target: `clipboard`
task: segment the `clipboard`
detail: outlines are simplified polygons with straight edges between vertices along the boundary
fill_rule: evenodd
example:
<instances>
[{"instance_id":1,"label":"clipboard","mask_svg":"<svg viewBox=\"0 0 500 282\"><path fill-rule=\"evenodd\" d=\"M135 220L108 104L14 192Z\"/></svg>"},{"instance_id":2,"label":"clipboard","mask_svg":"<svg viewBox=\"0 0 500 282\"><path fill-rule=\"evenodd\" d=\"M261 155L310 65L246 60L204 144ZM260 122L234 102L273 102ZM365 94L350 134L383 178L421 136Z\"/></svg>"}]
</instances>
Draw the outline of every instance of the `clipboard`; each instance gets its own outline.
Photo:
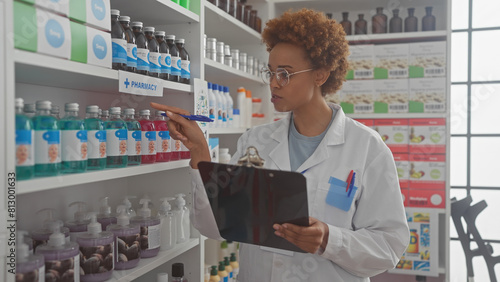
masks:
<instances>
[{"instance_id":1,"label":"clipboard","mask_svg":"<svg viewBox=\"0 0 500 282\"><path fill-rule=\"evenodd\" d=\"M274 234L273 223L289 223L302 226L309 226L308 205L306 179L302 174L294 172L264 169L248 166L231 165L208 162L199 162L198 167L218 228L222 237L228 240L304 253L306 252L286 240Z\"/></svg>"}]
</instances>

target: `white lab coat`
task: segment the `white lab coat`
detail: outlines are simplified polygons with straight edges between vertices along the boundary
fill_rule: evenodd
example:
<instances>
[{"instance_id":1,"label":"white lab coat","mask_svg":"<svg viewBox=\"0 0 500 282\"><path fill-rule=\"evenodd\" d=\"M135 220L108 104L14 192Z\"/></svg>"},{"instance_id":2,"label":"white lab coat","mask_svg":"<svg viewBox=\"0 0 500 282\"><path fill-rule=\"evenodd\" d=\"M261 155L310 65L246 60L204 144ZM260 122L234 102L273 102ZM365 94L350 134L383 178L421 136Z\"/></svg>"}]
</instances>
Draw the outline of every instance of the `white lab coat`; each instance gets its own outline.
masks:
<instances>
[{"instance_id":1,"label":"white lab coat","mask_svg":"<svg viewBox=\"0 0 500 282\"><path fill-rule=\"evenodd\" d=\"M307 180L309 215L327 223L329 228L329 237L327 246L323 253L311 254L296 253L282 254L263 249L257 245L241 244L239 281L249 282L280 281L369 281L368 277L376 275L394 267L409 244L409 233L395 166L391 152L376 132L347 117L338 105L329 104L330 107L335 107L338 111L325 136L311 157L304 162L296 171L300 172L307 170L304 174ZM269 169L290 170L288 138L290 115L288 117L273 123L253 128L242 135L238 142L237 151L230 162L235 164L249 146L255 146L265 162L264 167ZM198 170L192 170L193 200L192 223L204 236L221 240ZM350 208L347 212L330 205L325 200L330 187L329 180L330 176L346 181L350 170L354 170L356 174L355 185L359 187Z\"/></svg>"}]
</instances>

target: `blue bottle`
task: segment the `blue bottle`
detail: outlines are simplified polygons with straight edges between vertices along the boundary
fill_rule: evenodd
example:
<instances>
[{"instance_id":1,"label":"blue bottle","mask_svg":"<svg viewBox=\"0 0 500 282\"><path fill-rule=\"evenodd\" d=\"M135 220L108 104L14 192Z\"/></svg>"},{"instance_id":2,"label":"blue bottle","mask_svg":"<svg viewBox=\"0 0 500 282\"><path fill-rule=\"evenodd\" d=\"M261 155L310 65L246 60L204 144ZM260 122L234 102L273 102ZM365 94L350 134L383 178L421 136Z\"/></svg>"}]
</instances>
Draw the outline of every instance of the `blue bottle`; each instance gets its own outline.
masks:
<instances>
[{"instance_id":1,"label":"blue bottle","mask_svg":"<svg viewBox=\"0 0 500 282\"><path fill-rule=\"evenodd\" d=\"M127 145L128 133L127 126L124 120L120 118L121 111L121 107L112 107L109 111L110 115L109 119L105 122L106 138L107 142L106 143L107 161L106 168L115 168L126 167L128 163Z\"/></svg>"},{"instance_id":2,"label":"blue bottle","mask_svg":"<svg viewBox=\"0 0 500 282\"><path fill-rule=\"evenodd\" d=\"M60 147L61 139L61 134L57 119L50 115L51 105L51 101L36 101L36 114L33 118L35 149L35 176L53 176L59 174L61 167Z\"/></svg>"},{"instance_id":3,"label":"blue bottle","mask_svg":"<svg viewBox=\"0 0 500 282\"><path fill-rule=\"evenodd\" d=\"M65 116L59 121L59 125L61 132L61 149L62 147L61 157L62 161L61 166L61 173L79 173L87 171L88 148L87 139L87 132L84 120L79 117L79 103L65 103Z\"/></svg>"},{"instance_id":4,"label":"blue bottle","mask_svg":"<svg viewBox=\"0 0 500 282\"><path fill-rule=\"evenodd\" d=\"M15 118L16 128L16 178L19 180L23 180L33 178L34 174L34 146L33 142L34 138L33 124L30 118L23 113L24 101L22 98L15 98L15 108L16 114Z\"/></svg>"},{"instance_id":5,"label":"blue bottle","mask_svg":"<svg viewBox=\"0 0 500 282\"><path fill-rule=\"evenodd\" d=\"M103 170L106 166L106 132L104 129L104 122L98 118L100 108L96 105L91 105L86 107L86 114L85 125L87 130L88 144L88 149L87 170Z\"/></svg>"},{"instance_id":6,"label":"blue bottle","mask_svg":"<svg viewBox=\"0 0 500 282\"><path fill-rule=\"evenodd\" d=\"M138 165L141 164L141 141L142 137L141 126L139 122L134 118L135 113L135 109L131 108L124 110L124 119L127 125L128 133L127 149L128 153L128 166Z\"/></svg>"}]
</instances>

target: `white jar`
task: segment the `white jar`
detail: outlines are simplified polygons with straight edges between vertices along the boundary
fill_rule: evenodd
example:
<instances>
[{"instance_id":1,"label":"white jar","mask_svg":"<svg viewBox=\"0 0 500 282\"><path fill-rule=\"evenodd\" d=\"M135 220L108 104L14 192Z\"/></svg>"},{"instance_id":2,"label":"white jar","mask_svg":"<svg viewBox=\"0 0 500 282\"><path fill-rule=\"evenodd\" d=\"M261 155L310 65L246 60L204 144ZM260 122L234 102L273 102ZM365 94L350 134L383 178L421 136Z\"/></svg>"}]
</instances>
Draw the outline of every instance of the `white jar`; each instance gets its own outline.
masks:
<instances>
[{"instance_id":1,"label":"white jar","mask_svg":"<svg viewBox=\"0 0 500 282\"><path fill-rule=\"evenodd\" d=\"M219 151L219 163L226 164L228 164L229 163L231 159L231 155L229 153L229 149L227 148L220 148Z\"/></svg>"}]
</instances>

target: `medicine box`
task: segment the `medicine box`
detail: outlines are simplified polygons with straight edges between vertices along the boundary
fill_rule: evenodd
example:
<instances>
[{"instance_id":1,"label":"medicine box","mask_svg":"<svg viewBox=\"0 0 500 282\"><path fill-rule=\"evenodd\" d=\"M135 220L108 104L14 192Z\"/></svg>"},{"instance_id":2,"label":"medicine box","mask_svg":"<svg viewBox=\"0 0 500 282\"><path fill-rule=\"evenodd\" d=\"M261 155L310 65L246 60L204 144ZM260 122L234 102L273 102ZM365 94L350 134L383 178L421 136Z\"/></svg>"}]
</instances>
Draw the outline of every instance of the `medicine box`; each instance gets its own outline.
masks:
<instances>
[{"instance_id":1,"label":"medicine box","mask_svg":"<svg viewBox=\"0 0 500 282\"><path fill-rule=\"evenodd\" d=\"M446 42L442 41L436 42L425 42L411 43L409 48L410 52L410 58L409 77L412 78L437 77L442 77L446 75Z\"/></svg>"},{"instance_id":2,"label":"medicine box","mask_svg":"<svg viewBox=\"0 0 500 282\"><path fill-rule=\"evenodd\" d=\"M409 149L412 154L446 154L446 120L438 118L439 119L409 119Z\"/></svg>"},{"instance_id":3,"label":"medicine box","mask_svg":"<svg viewBox=\"0 0 500 282\"><path fill-rule=\"evenodd\" d=\"M346 77L347 80L360 79L374 79L374 45L370 44L365 45L353 45L349 46L350 54L348 58L349 66L348 71Z\"/></svg>"},{"instance_id":4,"label":"medicine box","mask_svg":"<svg viewBox=\"0 0 500 282\"><path fill-rule=\"evenodd\" d=\"M405 188L409 188L409 173L410 169L409 158L409 154L401 153L395 153L393 155L397 171L400 187L401 189Z\"/></svg>"},{"instance_id":5,"label":"medicine box","mask_svg":"<svg viewBox=\"0 0 500 282\"><path fill-rule=\"evenodd\" d=\"M445 155L416 155L410 154L410 169L409 174L410 184L410 190L419 189L444 190L446 185L445 180L446 170Z\"/></svg>"},{"instance_id":6,"label":"medicine box","mask_svg":"<svg viewBox=\"0 0 500 282\"><path fill-rule=\"evenodd\" d=\"M409 44L384 44L382 45L375 45L374 50L374 79L390 79L409 78L409 66L408 62L409 56Z\"/></svg>"},{"instance_id":7,"label":"medicine box","mask_svg":"<svg viewBox=\"0 0 500 282\"><path fill-rule=\"evenodd\" d=\"M70 22L71 29L72 43L70 60L108 68L112 68L112 46L110 34L75 22Z\"/></svg>"},{"instance_id":8,"label":"medicine box","mask_svg":"<svg viewBox=\"0 0 500 282\"><path fill-rule=\"evenodd\" d=\"M69 59L71 51L71 43L70 24L69 19L41 9L15 1L13 2L14 12L14 44L15 48L54 56Z\"/></svg>"},{"instance_id":9,"label":"medicine box","mask_svg":"<svg viewBox=\"0 0 500 282\"><path fill-rule=\"evenodd\" d=\"M26 3L51 11L60 15L67 16L68 16L69 12L69 1L71 0L19 0Z\"/></svg>"},{"instance_id":10,"label":"medicine box","mask_svg":"<svg viewBox=\"0 0 500 282\"><path fill-rule=\"evenodd\" d=\"M98 29L107 31L111 31L110 0L70 0L69 7L69 18L73 20Z\"/></svg>"},{"instance_id":11,"label":"medicine box","mask_svg":"<svg viewBox=\"0 0 500 282\"><path fill-rule=\"evenodd\" d=\"M409 189L409 197L408 201L409 207L433 208L445 208L446 200L446 194L445 190L431 190Z\"/></svg>"},{"instance_id":12,"label":"medicine box","mask_svg":"<svg viewBox=\"0 0 500 282\"><path fill-rule=\"evenodd\" d=\"M209 148L211 156L211 162L219 163L219 138L209 138Z\"/></svg>"},{"instance_id":13,"label":"medicine box","mask_svg":"<svg viewBox=\"0 0 500 282\"><path fill-rule=\"evenodd\" d=\"M346 81L343 86L341 93L341 105L345 113L374 113L374 89L372 80L365 80L363 81Z\"/></svg>"},{"instance_id":14,"label":"medicine box","mask_svg":"<svg viewBox=\"0 0 500 282\"><path fill-rule=\"evenodd\" d=\"M372 129L374 128L374 120L370 119L356 119L356 121Z\"/></svg>"},{"instance_id":15,"label":"medicine box","mask_svg":"<svg viewBox=\"0 0 500 282\"><path fill-rule=\"evenodd\" d=\"M393 153L405 153L409 151L408 134L408 119L376 119L374 125L376 131L381 135L382 139Z\"/></svg>"},{"instance_id":16,"label":"medicine box","mask_svg":"<svg viewBox=\"0 0 500 282\"><path fill-rule=\"evenodd\" d=\"M445 78L422 78L418 79L410 79L409 86L410 90L409 105L409 113L440 113L445 112L446 94L446 82Z\"/></svg>"},{"instance_id":17,"label":"medicine box","mask_svg":"<svg viewBox=\"0 0 500 282\"><path fill-rule=\"evenodd\" d=\"M404 79L389 79L385 80L375 80L374 83L375 94L374 97L374 113L407 113L409 108L409 85L408 80Z\"/></svg>"}]
</instances>

